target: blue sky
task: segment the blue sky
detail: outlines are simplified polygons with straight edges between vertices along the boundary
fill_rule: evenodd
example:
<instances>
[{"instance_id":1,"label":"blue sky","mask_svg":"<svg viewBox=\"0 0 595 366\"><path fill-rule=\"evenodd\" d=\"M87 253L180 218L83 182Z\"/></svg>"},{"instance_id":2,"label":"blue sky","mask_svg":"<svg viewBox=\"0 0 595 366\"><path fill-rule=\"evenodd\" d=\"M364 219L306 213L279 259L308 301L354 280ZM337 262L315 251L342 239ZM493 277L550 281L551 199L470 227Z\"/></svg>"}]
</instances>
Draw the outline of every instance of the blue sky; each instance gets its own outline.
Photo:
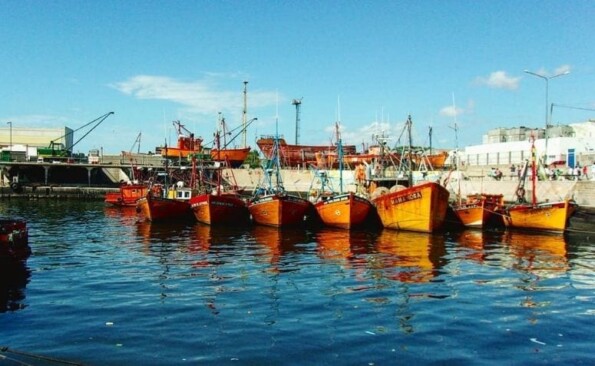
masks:
<instances>
[{"instance_id":1,"label":"blue sky","mask_svg":"<svg viewBox=\"0 0 595 366\"><path fill-rule=\"evenodd\" d=\"M414 144L429 144L428 131L432 126L434 147L455 148L455 120L459 147L481 143L482 135L492 128L522 126L541 127L545 125L545 80L523 72L526 70L548 76L570 70L569 74L549 80L549 103L554 103L553 124L581 122L595 117L595 6L592 1L292 1L74 1L29 1L5 0L0 2L0 38L2 42L0 54L0 121L13 121L13 126L68 127L76 129L110 111L116 112L74 147L78 153L101 147L109 154L129 150L141 132L141 151L153 150L167 139L175 139L172 121L177 120L209 142L216 127L220 111L230 128L238 127L242 119L244 81L248 81L248 118L259 118L248 128L248 142L254 147L257 136L275 134L275 124L290 143L295 142L296 109L290 101L301 97L300 144L330 144L334 123L340 120L344 144L373 144L372 136L383 132L392 136L391 145L396 144L408 114L412 115ZM87 131L75 132L75 141Z\"/></svg>"}]
</instances>

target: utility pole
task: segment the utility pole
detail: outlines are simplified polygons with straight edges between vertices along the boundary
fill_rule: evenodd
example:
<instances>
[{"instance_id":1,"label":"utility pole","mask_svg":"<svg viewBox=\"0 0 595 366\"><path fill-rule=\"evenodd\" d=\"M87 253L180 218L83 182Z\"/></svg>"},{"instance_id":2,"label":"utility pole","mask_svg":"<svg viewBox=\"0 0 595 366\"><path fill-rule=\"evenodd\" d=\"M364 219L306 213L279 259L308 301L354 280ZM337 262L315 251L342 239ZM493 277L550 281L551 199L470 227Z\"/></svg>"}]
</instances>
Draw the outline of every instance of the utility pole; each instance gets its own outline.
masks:
<instances>
[{"instance_id":1,"label":"utility pole","mask_svg":"<svg viewBox=\"0 0 595 366\"><path fill-rule=\"evenodd\" d=\"M299 143L299 133L300 113L300 108L302 101L303 97L299 99L293 99L292 104L293 105L295 106L296 110L296 121L295 140L295 144L298 145Z\"/></svg>"}]
</instances>

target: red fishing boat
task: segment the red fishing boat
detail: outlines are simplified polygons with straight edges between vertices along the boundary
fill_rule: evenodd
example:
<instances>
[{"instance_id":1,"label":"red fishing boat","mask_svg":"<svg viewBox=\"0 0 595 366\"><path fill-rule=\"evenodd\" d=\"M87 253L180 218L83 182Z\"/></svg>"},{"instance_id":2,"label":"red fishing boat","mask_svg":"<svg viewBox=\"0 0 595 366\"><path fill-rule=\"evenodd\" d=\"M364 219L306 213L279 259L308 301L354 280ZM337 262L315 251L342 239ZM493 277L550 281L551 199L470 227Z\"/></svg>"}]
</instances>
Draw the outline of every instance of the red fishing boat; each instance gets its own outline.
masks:
<instances>
[{"instance_id":1,"label":"red fishing boat","mask_svg":"<svg viewBox=\"0 0 595 366\"><path fill-rule=\"evenodd\" d=\"M0 219L0 260L13 260L20 261L25 260L31 255L31 249L28 243L28 231L26 223L24 220L16 219Z\"/></svg>"},{"instance_id":2,"label":"red fishing boat","mask_svg":"<svg viewBox=\"0 0 595 366\"><path fill-rule=\"evenodd\" d=\"M105 198L105 203L115 206L136 206L138 200L146 196L148 192L148 186L144 184L132 183L125 183L119 186L119 192L107 192Z\"/></svg>"},{"instance_id":3,"label":"red fishing boat","mask_svg":"<svg viewBox=\"0 0 595 366\"><path fill-rule=\"evenodd\" d=\"M194 219L190 204L190 199L193 193L191 188L185 187L175 186L166 191L166 196L157 195L152 191L144 197L137 201L137 212L147 220L154 222L158 221L177 220L190 220Z\"/></svg>"},{"instance_id":4,"label":"red fishing boat","mask_svg":"<svg viewBox=\"0 0 595 366\"><path fill-rule=\"evenodd\" d=\"M245 200L236 193L237 186L234 182L233 187L223 187L221 175L221 170L220 166L212 172L216 175L216 182L211 183L204 179L198 184L205 188L206 192L196 195L190 199L190 204L194 215L197 221L202 223L211 225L226 224L240 224L249 222L249 214ZM216 134L217 144L219 146L219 134ZM212 186L216 187L215 191L208 191ZM195 164L195 160L193 160L193 167ZM200 175L204 178L204 173Z\"/></svg>"}]
</instances>

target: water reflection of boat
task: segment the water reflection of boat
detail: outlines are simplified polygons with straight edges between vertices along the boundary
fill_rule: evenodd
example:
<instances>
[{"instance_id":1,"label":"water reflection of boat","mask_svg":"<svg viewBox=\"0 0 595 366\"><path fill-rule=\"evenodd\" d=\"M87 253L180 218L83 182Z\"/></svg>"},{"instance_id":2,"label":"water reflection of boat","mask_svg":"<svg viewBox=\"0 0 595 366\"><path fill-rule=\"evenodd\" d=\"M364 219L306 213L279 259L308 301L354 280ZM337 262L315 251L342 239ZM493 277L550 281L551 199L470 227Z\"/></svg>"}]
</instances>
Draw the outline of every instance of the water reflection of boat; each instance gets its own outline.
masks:
<instances>
[{"instance_id":1,"label":"water reflection of boat","mask_svg":"<svg viewBox=\"0 0 595 366\"><path fill-rule=\"evenodd\" d=\"M478 230L464 230L459 233L455 240L459 245L457 246L466 250L463 256L464 259L468 259L480 262L484 262L484 252L485 232Z\"/></svg>"},{"instance_id":2,"label":"water reflection of boat","mask_svg":"<svg viewBox=\"0 0 595 366\"><path fill-rule=\"evenodd\" d=\"M502 242L508 245L511 253L516 258L515 267L534 274L545 277L551 277L567 271L569 267L567 256L566 241L564 236L551 234L552 235L509 231L502 236Z\"/></svg>"},{"instance_id":3,"label":"water reflection of boat","mask_svg":"<svg viewBox=\"0 0 595 366\"><path fill-rule=\"evenodd\" d=\"M309 241L307 232L300 228L294 228L290 227L286 228L277 228L269 226L256 225L251 228L251 233L256 242L264 247L263 257L266 257L270 263L274 265L274 269L278 271L277 265L282 256L287 253L296 251L299 244L304 243Z\"/></svg>"},{"instance_id":4,"label":"water reflection of boat","mask_svg":"<svg viewBox=\"0 0 595 366\"><path fill-rule=\"evenodd\" d=\"M25 296L25 289L30 277L30 271L26 266L25 262L18 261L2 262L0 268L0 313L8 312L23 309L26 305L24 304Z\"/></svg>"},{"instance_id":5,"label":"water reflection of boat","mask_svg":"<svg viewBox=\"0 0 595 366\"><path fill-rule=\"evenodd\" d=\"M169 222L165 223L157 222L153 222L145 220L139 220L136 222L137 232L138 236L142 238L142 240L145 244L160 243L178 243L182 237L187 237L187 232L190 226L185 222Z\"/></svg>"},{"instance_id":6,"label":"water reflection of boat","mask_svg":"<svg viewBox=\"0 0 595 366\"><path fill-rule=\"evenodd\" d=\"M377 252L384 255L379 258L382 268L386 273L386 277L392 279L402 282L427 282L435 278L436 270L440 268L442 259L445 254L444 237L441 235L435 235L423 233L390 230L384 229L381 232L376 242L376 248Z\"/></svg>"},{"instance_id":7,"label":"water reflection of boat","mask_svg":"<svg viewBox=\"0 0 595 366\"><path fill-rule=\"evenodd\" d=\"M0 221L0 261L23 261L27 259L31 253L31 249L28 243L28 230L26 221L19 219L2 218Z\"/></svg>"},{"instance_id":8,"label":"water reflection of boat","mask_svg":"<svg viewBox=\"0 0 595 366\"><path fill-rule=\"evenodd\" d=\"M318 253L320 257L326 260L340 260L338 261L348 260L352 262L358 258L358 255L369 253L371 243L376 239L376 234L367 231L351 230L348 231L330 228L323 228L316 232L316 241L318 244Z\"/></svg>"}]
</instances>

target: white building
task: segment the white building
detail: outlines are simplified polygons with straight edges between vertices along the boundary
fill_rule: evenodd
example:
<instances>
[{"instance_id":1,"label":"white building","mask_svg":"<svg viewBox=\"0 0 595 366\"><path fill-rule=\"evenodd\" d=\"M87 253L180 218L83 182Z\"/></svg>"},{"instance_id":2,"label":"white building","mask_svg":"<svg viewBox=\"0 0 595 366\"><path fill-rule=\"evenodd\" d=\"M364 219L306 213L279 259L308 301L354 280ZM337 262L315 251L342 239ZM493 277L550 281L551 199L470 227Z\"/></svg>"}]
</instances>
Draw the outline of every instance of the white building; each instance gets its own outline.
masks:
<instances>
[{"instance_id":1,"label":"white building","mask_svg":"<svg viewBox=\"0 0 595 366\"><path fill-rule=\"evenodd\" d=\"M554 163L573 167L578 163L592 163L591 159L595 154L595 120L564 126L549 126L547 132L547 139L544 129L530 129L523 127L506 129L502 128L491 130L483 138L484 143L480 145L468 146L460 153L460 158L464 164L471 166L487 166L521 164L526 160L531 158L531 139L535 136L535 145L538 157L547 156L546 161L548 165Z\"/></svg>"}]
</instances>

